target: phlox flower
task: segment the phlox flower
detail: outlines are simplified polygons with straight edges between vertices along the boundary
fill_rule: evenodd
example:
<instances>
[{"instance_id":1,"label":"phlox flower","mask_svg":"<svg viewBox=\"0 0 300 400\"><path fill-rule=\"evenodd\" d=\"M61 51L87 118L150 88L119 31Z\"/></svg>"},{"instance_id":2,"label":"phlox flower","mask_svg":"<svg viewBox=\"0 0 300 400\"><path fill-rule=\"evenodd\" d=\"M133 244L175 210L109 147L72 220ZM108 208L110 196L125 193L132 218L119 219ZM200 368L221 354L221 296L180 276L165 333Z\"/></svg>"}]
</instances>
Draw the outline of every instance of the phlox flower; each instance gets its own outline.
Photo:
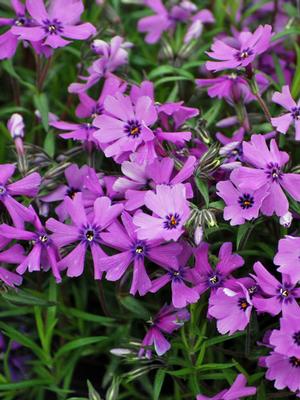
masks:
<instances>
[{"instance_id":1,"label":"phlox flower","mask_svg":"<svg viewBox=\"0 0 300 400\"><path fill-rule=\"evenodd\" d=\"M292 97L290 91L289 86L285 85L282 89L282 92L275 92L272 98L273 102L279 104L289 112L278 117L271 118L271 122L274 127L281 133L285 134L289 128L291 124L294 124L296 133L295 134L295 139L300 141L300 99L297 104Z\"/></svg>"},{"instance_id":2,"label":"phlox flower","mask_svg":"<svg viewBox=\"0 0 300 400\"><path fill-rule=\"evenodd\" d=\"M247 385L247 381L243 374L239 374L229 389L226 389L222 391L216 395L212 397L208 397L200 394L196 396L196 400L238 400L242 398L243 397L253 396L256 392L256 388L251 386L245 386Z\"/></svg>"},{"instance_id":3,"label":"phlox flower","mask_svg":"<svg viewBox=\"0 0 300 400\"><path fill-rule=\"evenodd\" d=\"M157 355L161 356L167 352L172 346L164 336L166 334L170 334L176 330L183 326L184 322L189 320L190 316L189 312L185 309L176 309L172 306L165 305L161 309L157 315L153 319L149 321L150 327L142 342L141 349L139 352L139 357L144 357L151 359L152 353L150 346L154 345L155 350Z\"/></svg>"},{"instance_id":4,"label":"phlox flower","mask_svg":"<svg viewBox=\"0 0 300 400\"><path fill-rule=\"evenodd\" d=\"M115 157L118 161L122 156L128 158L128 155L141 149L141 147L149 147L150 152L154 151L152 143L154 138L154 134L150 127L157 121L157 112L152 99L148 96L142 96L138 98L135 105L129 96L119 93L114 96L107 96L104 101L104 109L106 113L95 118L94 123L94 129L99 128L94 133L94 138L100 145L107 144L104 150L106 157ZM148 161L152 158L154 158L154 154L148 154ZM146 151L143 155L141 162L145 161Z\"/></svg>"},{"instance_id":5,"label":"phlox flower","mask_svg":"<svg viewBox=\"0 0 300 400\"><path fill-rule=\"evenodd\" d=\"M15 196L21 196L34 197L37 195L41 181L41 176L37 173L32 173L21 179L12 183L9 183L10 178L11 178L15 171L15 166L12 164L0 164L0 203L2 203L7 210L16 226L23 226L23 221L31 217L32 213L30 210L14 199Z\"/></svg>"},{"instance_id":6,"label":"phlox flower","mask_svg":"<svg viewBox=\"0 0 300 400\"><path fill-rule=\"evenodd\" d=\"M80 276L83 272L85 259L87 251L90 250L92 255L94 266L94 275L95 279L101 279L101 269L100 260L105 254L100 245L101 238L100 234L107 226L111 224L122 211L123 205L111 205L111 200L107 197L101 197L96 200L94 204L94 210L92 214L87 215L84 207L81 193L76 193L73 199L68 197L65 201L72 223L72 225L64 224L52 218L47 221L46 226L53 233L50 238L59 249L76 242L75 248L63 258L60 261L58 265L61 270L67 269L67 276L72 277Z\"/></svg>"},{"instance_id":7,"label":"phlox flower","mask_svg":"<svg viewBox=\"0 0 300 400\"><path fill-rule=\"evenodd\" d=\"M194 251L195 261L195 267L193 271L197 285L196 287L200 295L208 289L211 289L214 293L218 288L226 286L226 281L231 278L231 273L245 264L241 256L232 252L232 243L228 242L223 243L219 250L218 261L215 268L212 268L208 259L209 245L203 241Z\"/></svg>"},{"instance_id":8,"label":"phlox flower","mask_svg":"<svg viewBox=\"0 0 300 400\"><path fill-rule=\"evenodd\" d=\"M267 188L269 193L264 199L261 208L261 212L265 215L270 216L275 212L277 216L283 216L288 212L289 204L283 189L296 200L300 201L300 175L293 173L285 173L283 170L284 165L288 162L289 158L287 153L279 150L275 140L271 140L269 149L263 135L252 135L250 142L243 142L243 155L245 162L254 168L243 166L235 169L231 174L231 178L240 190L246 191L251 190L255 191L263 187Z\"/></svg>"},{"instance_id":9,"label":"phlox flower","mask_svg":"<svg viewBox=\"0 0 300 400\"><path fill-rule=\"evenodd\" d=\"M284 238L279 240L278 248L278 252L276 254L274 258L274 264L279 266L278 271L289 276L290 281L295 285L300 279L300 260L299 255L300 237L287 236Z\"/></svg>"},{"instance_id":10,"label":"phlox flower","mask_svg":"<svg viewBox=\"0 0 300 400\"><path fill-rule=\"evenodd\" d=\"M231 335L237 331L243 331L249 323L253 305L248 291L243 284L239 284L240 288L234 290L227 288L219 288L214 295L210 297L209 304L209 315L217 319L217 329L222 334L227 334Z\"/></svg>"},{"instance_id":11,"label":"phlox flower","mask_svg":"<svg viewBox=\"0 0 300 400\"><path fill-rule=\"evenodd\" d=\"M105 78L111 77L113 72L121 66L127 64L128 60L128 53L127 49L131 47L131 43L125 42L123 38L119 36L116 36L111 39L110 43L107 43L101 40L94 41L94 47L96 46L97 50L97 54L101 56L88 68L89 76L80 76L80 79L85 81L85 83L72 83L67 90L71 93L82 93L86 91L97 83L100 79Z\"/></svg>"},{"instance_id":12,"label":"phlox flower","mask_svg":"<svg viewBox=\"0 0 300 400\"><path fill-rule=\"evenodd\" d=\"M275 352L271 352L269 356L263 358L262 363L267 369L266 375L266 379L273 381L274 379L274 385L276 389L281 390L287 387L290 390L294 392L300 391L300 359L294 356L289 357L285 354L280 354L274 351Z\"/></svg>"},{"instance_id":13,"label":"phlox flower","mask_svg":"<svg viewBox=\"0 0 300 400\"><path fill-rule=\"evenodd\" d=\"M89 167L85 165L80 168L74 163L65 169L64 174L66 180L65 184L59 185L54 191L49 194L42 197L41 198L42 201L48 203L56 202L60 201L60 203L55 209L55 211L58 216L60 221L65 221L68 216L68 210L65 204L65 197L74 198L75 194L82 191L84 186L85 178L89 175L90 171Z\"/></svg>"},{"instance_id":14,"label":"phlox flower","mask_svg":"<svg viewBox=\"0 0 300 400\"><path fill-rule=\"evenodd\" d=\"M280 319L280 330L273 330L271 334L269 339L270 345L274 347L274 352L291 357L296 357L294 358L300 359L300 309L295 313L287 314Z\"/></svg>"},{"instance_id":15,"label":"phlox flower","mask_svg":"<svg viewBox=\"0 0 300 400\"><path fill-rule=\"evenodd\" d=\"M28 40L33 42L42 41L43 45L53 48L63 47L69 44L71 40L65 40L64 38L80 40L85 40L96 33L95 27L89 23L78 24L80 17L84 10L83 4L81 0L51 0L48 10L46 10L43 0L26 0L26 7L32 19L32 26L14 26L11 30L13 34L17 35L24 40Z\"/></svg>"},{"instance_id":16,"label":"phlox flower","mask_svg":"<svg viewBox=\"0 0 300 400\"><path fill-rule=\"evenodd\" d=\"M267 186L263 186L256 190L246 189L240 189L238 186L238 182L235 181L235 177L231 173L232 179L230 180L218 182L216 186L217 190L217 195L223 199L226 205L224 209L223 218L226 220L230 220L230 225L240 225L245 223L245 221L249 221L258 217L260 209L264 200L269 194Z\"/></svg>"},{"instance_id":17,"label":"phlox flower","mask_svg":"<svg viewBox=\"0 0 300 400\"><path fill-rule=\"evenodd\" d=\"M260 262L256 262L253 267L255 275L251 275L256 281L262 293L266 297L253 297L253 304L257 311L262 312L266 312L272 315L278 315L281 311L284 316L288 313L300 313L300 309L297 303L297 298L300 298L300 288L296 288L291 282L288 275L283 275L282 282L280 282L271 274L267 270Z\"/></svg>"},{"instance_id":18,"label":"phlox flower","mask_svg":"<svg viewBox=\"0 0 300 400\"><path fill-rule=\"evenodd\" d=\"M156 188L156 193L150 191L145 194L145 204L155 215L149 215L142 212L137 212L134 217L133 221L137 228L137 235L140 240L149 239L154 239L177 240L183 232L184 225L190 214L190 210L186 198L186 190L184 185L179 183L171 187L166 185L158 185Z\"/></svg>"},{"instance_id":19,"label":"phlox flower","mask_svg":"<svg viewBox=\"0 0 300 400\"><path fill-rule=\"evenodd\" d=\"M18 244L16 244L7 249L4 249L11 240L2 236L0 238L0 264L18 264L22 262L24 258L24 251L23 247ZM13 287L21 285L23 279L20 275L12 272L1 266L0 269L0 279L4 284L8 286Z\"/></svg>"},{"instance_id":20,"label":"phlox flower","mask_svg":"<svg viewBox=\"0 0 300 400\"><path fill-rule=\"evenodd\" d=\"M189 26L184 38L184 43L189 43L192 39L196 39L200 37L203 30L203 27L205 23L214 23L215 19L213 15L210 10L204 9L203 9L191 17L191 22L190 26Z\"/></svg>"},{"instance_id":21,"label":"phlox flower","mask_svg":"<svg viewBox=\"0 0 300 400\"><path fill-rule=\"evenodd\" d=\"M171 283L172 303L175 308L180 308L185 307L189 304L196 303L199 298L199 294L194 286L195 282L193 273L193 269L187 265L189 258L191 254L191 250L188 245L184 245L181 253L178 258L178 262L173 264L170 262L162 266L166 271L166 273L153 280L150 292L155 293L167 284Z\"/></svg>"},{"instance_id":22,"label":"phlox flower","mask_svg":"<svg viewBox=\"0 0 300 400\"><path fill-rule=\"evenodd\" d=\"M207 70L220 71L226 69L233 69L247 66L253 62L256 56L265 52L270 46L270 41L272 34L272 27L269 25L260 25L253 33L246 31L240 33L237 38L238 42L235 48L221 40L215 40L211 48L213 51L206 53L212 58L219 61L208 61L206 65Z\"/></svg>"},{"instance_id":23,"label":"phlox flower","mask_svg":"<svg viewBox=\"0 0 300 400\"><path fill-rule=\"evenodd\" d=\"M146 271L145 264L146 258L159 265L178 265L176 256L181 252L181 245L174 243L164 244L162 240L138 240L136 233L136 228L132 221L132 217L127 212L123 212L121 217L123 225L116 221L107 228L107 232L100 234L104 244L122 252L112 256L101 258L99 262L101 270L106 272L106 279L112 281L119 280L125 273L128 268L133 264L133 274L130 292L133 296L137 292L141 295L146 294L152 286L151 281Z\"/></svg>"}]
</instances>

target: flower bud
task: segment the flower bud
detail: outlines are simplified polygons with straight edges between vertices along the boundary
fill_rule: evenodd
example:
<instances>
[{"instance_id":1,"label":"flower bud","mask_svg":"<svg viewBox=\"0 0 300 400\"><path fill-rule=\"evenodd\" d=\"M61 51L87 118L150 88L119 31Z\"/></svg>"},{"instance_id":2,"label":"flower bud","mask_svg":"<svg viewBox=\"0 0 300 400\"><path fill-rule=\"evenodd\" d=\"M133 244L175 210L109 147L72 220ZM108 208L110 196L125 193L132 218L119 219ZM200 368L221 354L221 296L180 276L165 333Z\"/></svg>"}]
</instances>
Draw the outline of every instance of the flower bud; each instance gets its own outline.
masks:
<instances>
[{"instance_id":1,"label":"flower bud","mask_svg":"<svg viewBox=\"0 0 300 400\"><path fill-rule=\"evenodd\" d=\"M22 115L18 114L19 113L14 113L10 118L7 124L7 127L11 135L14 140L17 138L23 138L24 136L24 129L25 127Z\"/></svg>"},{"instance_id":2,"label":"flower bud","mask_svg":"<svg viewBox=\"0 0 300 400\"><path fill-rule=\"evenodd\" d=\"M194 234L194 241L197 246L200 244L203 238L203 230L202 225L201 227L200 225L196 227Z\"/></svg>"}]
</instances>

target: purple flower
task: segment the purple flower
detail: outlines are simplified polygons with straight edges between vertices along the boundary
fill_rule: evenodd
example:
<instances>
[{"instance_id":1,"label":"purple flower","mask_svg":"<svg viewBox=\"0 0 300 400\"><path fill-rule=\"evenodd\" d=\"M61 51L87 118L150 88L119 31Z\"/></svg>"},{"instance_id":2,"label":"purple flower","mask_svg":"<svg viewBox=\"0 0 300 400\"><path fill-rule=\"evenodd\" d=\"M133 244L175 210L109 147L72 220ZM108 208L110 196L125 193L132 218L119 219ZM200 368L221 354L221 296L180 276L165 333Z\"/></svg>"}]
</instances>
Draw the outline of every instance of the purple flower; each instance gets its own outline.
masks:
<instances>
[{"instance_id":1,"label":"purple flower","mask_svg":"<svg viewBox=\"0 0 300 400\"><path fill-rule=\"evenodd\" d=\"M15 18L0 18L0 26L4 26L11 27L7 31L0 36L0 59L4 59L13 57L16 51L19 42L17 36L12 31L12 27L17 26L21 26L25 27L27 26L31 26L32 22L31 19L26 16L26 9L24 4L19 0L11 0L11 5L15 12Z\"/></svg>"},{"instance_id":2,"label":"purple flower","mask_svg":"<svg viewBox=\"0 0 300 400\"><path fill-rule=\"evenodd\" d=\"M189 312L185 309L177 310L174 307L165 305L154 318L150 322L151 325L147 333L142 342L142 347L139 353L139 358L144 356L149 359L150 359L152 355L152 351L149 347L153 345L157 354L160 356L166 353L171 347L170 343L165 339L164 334L170 334L176 330L180 329L183 325L185 321L189 320L190 316Z\"/></svg>"},{"instance_id":3,"label":"purple flower","mask_svg":"<svg viewBox=\"0 0 300 400\"><path fill-rule=\"evenodd\" d=\"M1 281L6 285L10 287L15 288L15 286L20 286L22 283L23 278L18 274L12 272L2 267L0 267L0 281ZM0 254L0 259L2 255L3 254Z\"/></svg>"},{"instance_id":4,"label":"purple flower","mask_svg":"<svg viewBox=\"0 0 300 400\"><path fill-rule=\"evenodd\" d=\"M196 79L196 84L200 87L209 87L207 92L210 97L213 98L225 99L231 105L242 102L247 103L254 100L255 98L250 89L249 85L247 81L243 76L239 76L235 73L231 73L230 75L224 75L219 77L207 79ZM270 81L261 74L256 74L256 80L260 89L261 94L267 87L269 82Z\"/></svg>"},{"instance_id":5,"label":"purple flower","mask_svg":"<svg viewBox=\"0 0 300 400\"><path fill-rule=\"evenodd\" d=\"M114 185L115 190L121 193L125 193L126 203L125 208L130 211L135 210L145 204L145 196L148 190L142 190L151 187L155 188L158 184L174 185L178 183L182 183L191 177L194 171L196 161L196 157L190 156L186 161L178 173L174 174L174 160L167 157L160 159L156 159L150 164L139 165L139 164L133 161L126 161L122 163L122 171L125 176L117 179ZM193 191L190 183L185 183L186 193L187 198L193 198Z\"/></svg>"},{"instance_id":6,"label":"purple flower","mask_svg":"<svg viewBox=\"0 0 300 400\"><path fill-rule=\"evenodd\" d=\"M70 132L58 135L65 139L71 139L82 142L89 151L93 146L98 147L98 144L94 137L94 132L95 134L96 128L90 123L77 123L61 121L55 121L50 123L50 125L60 130L68 131Z\"/></svg>"},{"instance_id":7,"label":"purple flower","mask_svg":"<svg viewBox=\"0 0 300 400\"><path fill-rule=\"evenodd\" d=\"M101 144L108 144L104 151L106 157L114 157L119 158L124 154L130 154L136 151L142 145L146 145L154 139L154 135L150 127L157 121L157 112L152 99L148 96L140 96L134 105L129 96L119 93L114 96L106 96L104 103L104 109L108 115L101 115L95 118L94 122L94 126L100 129L94 133L94 139Z\"/></svg>"},{"instance_id":8,"label":"purple flower","mask_svg":"<svg viewBox=\"0 0 300 400\"><path fill-rule=\"evenodd\" d=\"M263 186L256 190L239 189L236 184L233 176L232 178L233 182L229 181L224 181L218 182L216 186L217 190L217 195L223 199L226 205L224 209L223 219L230 220L230 224L231 226L244 224L246 220L249 221L258 217L260 209L264 200L268 195L268 186Z\"/></svg>"},{"instance_id":9,"label":"purple flower","mask_svg":"<svg viewBox=\"0 0 300 400\"><path fill-rule=\"evenodd\" d=\"M41 197L41 201L49 203L54 202L61 201L60 205L56 207L55 211L58 216L60 221L65 221L68 216L68 210L65 203L65 199L68 197L72 199L75 195L77 193L82 191L86 177L89 175L91 169L87 166L83 166L79 169L76 164L73 164L66 168L64 173L66 181L66 184L61 185L56 188L53 192L45 196Z\"/></svg>"},{"instance_id":10,"label":"purple flower","mask_svg":"<svg viewBox=\"0 0 300 400\"><path fill-rule=\"evenodd\" d=\"M0 232L3 236L12 240L13 239L25 241L32 243L32 247L26 257L23 257L16 271L22 275L27 271L31 272L51 269L57 283L61 283L61 278L57 263L59 258L58 251L55 245L49 236L46 230L35 212L31 209L33 217L31 221L35 231L29 231L13 227L6 224L0 225Z\"/></svg>"},{"instance_id":11,"label":"purple flower","mask_svg":"<svg viewBox=\"0 0 300 400\"><path fill-rule=\"evenodd\" d=\"M14 196L23 196L34 197L37 195L41 181L41 176L37 173L32 173L21 179L12 183L8 183L15 171L15 166L11 164L0 164L0 202L5 206L11 217L15 225L20 227L23 226L23 221L31 217L32 217L32 212L14 199Z\"/></svg>"},{"instance_id":12,"label":"purple flower","mask_svg":"<svg viewBox=\"0 0 300 400\"><path fill-rule=\"evenodd\" d=\"M26 7L33 20L33 26L14 26L12 29L12 33L19 36L22 40L28 40L33 42L42 41L44 45L54 48L63 47L69 44L70 40L65 40L64 38L80 40L85 40L96 33L95 27L89 23L78 24L80 17L84 10L84 8L81 0L51 0L49 8L47 12L43 0L26 0Z\"/></svg>"},{"instance_id":13,"label":"purple flower","mask_svg":"<svg viewBox=\"0 0 300 400\"><path fill-rule=\"evenodd\" d=\"M191 250L189 246L185 244L179 257L178 258L178 263L174 264L170 262L166 266L162 265L162 267L166 270L165 274L157 278L152 281L152 286L150 290L151 293L155 293L164 286L171 282L172 303L175 308L181 308L193 303L197 302L199 298L199 294L195 287L189 287L186 283L190 284L194 284L194 276L193 271L190 267L186 265L188 261L191 254Z\"/></svg>"},{"instance_id":14,"label":"purple flower","mask_svg":"<svg viewBox=\"0 0 300 400\"><path fill-rule=\"evenodd\" d=\"M300 296L300 289L295 287L290 281L287 275L283 275L283 282L281 283L272 275L270 274L260 262L256 262L253 266L256 276L253 276L262 292L266 297L253 297L253 306L260 312L266 312L272 315L277 315L282 311L283 315L290 313L295 313L300 312L300 309L297 303L297 300Z\"/></svg>"},{"instance_id":15,"label":"purple flower","mask_svg":"<svg viewBox=\"0 0 300 400\"><path fill-rule=\"evenodd\" d=\"M83 83L72 83L68 89L70 93L80 93L84 92L96 84L100 79L104 78L113 77L116 79L112 74L116 69L128 62L128 57L127 48L131 47L131 43L125 42L123 38L119 36L116 36L112 38L110 43L107 43L101 40L97 40L97 54L102 56L100 58L93 62L92 66L88 68L89 76L80 76L80 80L81 79L87 82Z\"/></svg>"},{"instance_id":16,"label":"purple flower","mask_svg":"<svg viewBox=\"0 0 300 400\"><path fill-rule=\"evenodd\" d=\"M274 352L290 357L294 357L300 360L300 310L298 307L298 312L294 313L287 314L280 319L280 330L273 330L269 339L270 344L274 347Z\"/></svg>"},{"instance_id":17,"label":"purple flower","mask_svg":"<svg viewBox=\"0 0 300 400\"><path fill-rule=\"evenodd\" d=\"M257 55L261 54L269 48L272 34L272 27L269 25L260 25L253 34L250 32L241 32L238 36L238 42L236 47L233 47L220 40L215 41L212 46L212 52L206 53L212 58L219 61L208 61L206 65L207 70L220 71L226 69L233 69L241 67L245 67L252 63Z\"/></svg>"},{"instance_id":18,"label":"purple flower","mask_svg":"<svg viewBox=\"0 0 300 400\"><path fill-rule=\"evenodd\" d=\"M24 249L18 244L14 245L8 249L3 250L10 241L11 240L0 235L0 263L17 264L23 261L24 257ZM21 285L22 281L22 277L21 276L10 271L5 268L0 267L0 281L1 281L8 286L13 287Z\"/></svg>"},{"instance_id":19,"label":"purple flower","mask_svg":"<svg viewBox=\"0 0 300 400\"><path fill-rule=\"evenodd\" d=\"M275 212L277 216L284 216L288 211L289 205L288 200L282 189L286 190L295 200L300 201L300 175L292 173L283 173L283 166L288 162L289 158L288 154L279 150L275 140L271 139L270 150L266 144L266 140L263 135L252 135L250 143L243 141L243 155L246 162L255 168L245 167L241 167L234 170L231 174L231 179L238 185L239 189L244 191L253 190L257 190L262 187L267 188L269 195L263 201L261 212L265 215L270 216Z\"/></svg>"},{"instance_id":20,"label":"purple flower","mask_svg":"<svg viewBox=\"0 0 300 400\"><path fill-rule=\"evenodd\" d=\"M195 277L197 284L197 289L200 295L201 294L208 289L215 291L219 288L226 285L226 281L230 278L233 271L244 265L244 261L242 257L237 254L232 253L232 243L226 241L220 248L218 257L219 261L214 269L210 265L208 258L209 245L204 242L194 251L195 257Z\"/></svg>"},{"instance_id":21,"label":"purple flower","mask_svg":"<svg viewBox=\"0 0 300 400\"><path fill-rule=\"evenodd\" d=\"M110 76L105 80L98 100L92 99L87 93L83 92L79 92L78 95L80 102L76 109L76 116L80 118L94 118L100 115L104 112L104 108L103 104L106 96L110 95L114 95L119 92L124 92L126 88L126 84L118 78L114 76Z\"/></svg>"},{"instance_id":22,"label":"purple flower","mask_svg":"<svg viewBox=\"0 0 300 400\"><path fill-rule=\"evenodd\" d=\"M253 396L256 392L256 388L255 387L247 386L247 381L243 374L239 374L236 378L231 387L228 389L222 391L216 395L212 397L208 397L200 394L198 395L197 396L196 400L210 400L208 399L215 400L238 400L243 397Z\"/></svg>"},{"instance_id":23,"label":"purple flower","mask_svg":"<svg viewBox=\"0 0 300 400\"><path fill-rule=\"evenodd\" d=\"M209 315L217 319L217 329L222 334L227 334L231 335L237 331L243 331L249 323L252 309L252 302L248 291L243 284L239 284L240 288L237 288L235 291L228 288L219 288L215 294L209 298Z\"/></svg>"},{"instance_id":24,"label":"purple flower","mask_svg":"<svg viewBox=\"0 0 300 400\"><path fill-rule=\"evenodd\" d=\"M184 43L189 43L192 39L196 39L200 37L203 29L203 24L208 23L214 23L215 19L210 11L206 9L203 9L195 14L191 19L192 23L191 24L188 28L187 32L184 38Z\"/></svg>"},{"instance_id":25,"label":"purple flower","mask_svg":"<svg viewBox=\"0 0 300 400\"><path fill-rule=\"evenodd\" d=\"M280 133L285 134L291 124L295 125L296 134L295 139L300 141L300 99L297 104L293 99L290 92L289 86L285 85L282 89L282 93L278 92L275 92L272 98L273 102L280 105L288 111L288 113L278 117L270 119L272 124Z\"/></svg>"},{"instance_id":26,"label":"purple flower","mask_svg":"<svg viewBox=\"0 0 300 400\"><path fill-rule=\"evenodd\" d=\"M172 187L165 185L158 185L156 188L156 193L150 191L145 194L145 204L155 215L149 215L142 212L136 213L133 220L134 224L138 227L137 231L137 235L140 240L151 239L177 240L183 232L183 227L189 216L190 212L186 197L186 190L184 184L177 184Z\"/></svg>"},{"instance_id":27,"label":"purple flower","mask_svg":"<svg viewBox=\"0 0 300 400\"><path fill-rule=\"evenodd\" d=\"M294 356L290 357L284 354L280 354L273 351L270 355L264 358L264 364L268 369L266 373L266 378L269 380L275 380L274 385L276 389L280 390L288 387L291 391L295 392L300 390L300 359Z\"/></svg>"},{"instance_id":28,"label":"purple flower","mask_svg":"<svg viewBox=\"0 0 300 400\"><path fill-rule=\"evenodd\" d=\"M52 233L51 238L58 248L64 247L73 243L77 243L74 249L60 261L58 265L60 269L67 269L67 276L71 277L75 277L79 276L83 273L86 254L88 249L91 251L94 264L94 275L95 279L101 279L101 269L100 260L105 254L100 246L100 232L113 222L123 209L123 205L111 205L111 200L107 197L102 197L97 199L94 204L94 210L93 215L87 215L83 205L82 194L77 192L72 200L70 197L66 198L65 203L68 209L68 212L72 221L72 225L64 224L52 218L47 221L46 226Z\"/></svg>"},{"instance_id":29,"label":"purple flower","mask_svg":"<svg viewBox=\"0 0 300 400\"><path fill-rule=\"evenodd\" d=\"M158 112L161 123L163 128L167 130L173 129L177 130L179 128L189 119L193 118L199 114L199 110L195 108L189 107L184 106L182 101L174 103L166 103L158 106ZM170 128L170 118L174 119L173 120L173 124Z\"/></svg>"},{"instance_id":30,"label":"purple flower","mask_svg":"<svg viewBox=\"0 0 300 400\"><path fill-rule=\"evenodd\" d=\"M104 244L122 251L110 257L101 258L99 262L102 271L106 271L106 279L113 281L119 280L125 273L129 266L133 264L133 277L130 292L133 296L138 292L141 296L147 293L151 287L151 281L145 269L145 258L159 265L177 265L177 260L176 256L181 252L181 245L175 243L171 243L163 245L161 240L138 240L136 233L136 228L132 222L132 218L127 212L123 212L122 217L123 227L120 223L115 222L107 228L107 232L100 234Z\"/></svg>"},{"instance_id":31,"label":"purple flower","mask_svg":"<svg viewBox=\"0 0 300 400\"><path fill-rule=\"evenodd\" d=\"M286 236L285 238L280 240L278 246L278 251L274 258L274 264L281 266L277 269L282 273L288 275L292 283L295 284L300 280L300 237Z\"/></svg>"}]
</instances>

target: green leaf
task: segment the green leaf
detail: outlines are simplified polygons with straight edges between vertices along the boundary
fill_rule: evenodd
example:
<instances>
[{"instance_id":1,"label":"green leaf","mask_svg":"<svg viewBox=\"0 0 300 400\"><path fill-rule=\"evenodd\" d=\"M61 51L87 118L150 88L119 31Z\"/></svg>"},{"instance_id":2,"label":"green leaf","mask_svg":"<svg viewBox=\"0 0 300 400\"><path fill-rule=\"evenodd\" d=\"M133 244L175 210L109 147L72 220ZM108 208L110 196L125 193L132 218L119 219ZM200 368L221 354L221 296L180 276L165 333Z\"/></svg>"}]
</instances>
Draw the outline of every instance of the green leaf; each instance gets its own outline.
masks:
<instances>
[{"instance_id":1,"label":"green leaf","mask_svg":"<svg viewBox=\"0 0 300 400\"><path fill-rule=\"evenodd\" d=\"M298 35L300 34L300 30L299 28L291 27L292 28L288 28L280 32L273 36L272 37L271 41L273 42L286 36L291 35Z\"/></svg>"},{"instance_id":2,"label":"green leaf","mask_svg":"<svg viewBox=\"0 0 300 400\"><path fill-rule=\"evenodd\" d=\"M105 326L111 326L114 324L115 320L112 318L93 314L82 311L74 308L60 307L60 308L68 318L70 316L77 318L87 321L92 322Z\"/></svg>"},{"instance_id":3,"label":"green leaf","mask_svg":"<svg viewBox=\"0 0 300 400\"><path fill-rule=\"evenodd\" d=\"M43 93L38 94L34 95L34 102L35 106L40 113L43 127L46 132L48 132L49 125L48 116L49 113L48 102L47 96Z\"/></svg>"},{"instance_id":4,"label":"green leaf","mask_svg":"<svg viewBox=\"0 0 300 400\"><path fill-rule=\"evenodd\" d=\"M119 299L121 304L135 315L140 318L145 319L145 320L149 318L149 313L147 309L142 305L140 301L136 300L134 297L130 296L125 296L127 297L122 297Z\"/></svg>"},{"instance_id":5,"label":"green leaf","mask_svg":"<svg viewBox=\"0 0 300 400\"><path fill-rule=\"evenodd\" d=\"M107 340L107 337L103 336L99 336L95 337L88 337L77 339L74 340L66 344L60 348L57 352L54 358L58 358L67 353L69 353L73 350L76 350L82 347L103 342L103 341Z\"/></svg>"},{"instance_id":6,"label":"green leaf","mask_svg":"<svg viewBox=\"0 0 300 400\"><path fill-rule=\"evenodd\" d=\"M26 87L32 92L35 93L36 91L36 87L33 85L23 80L18 74L15 70L12 63L12 59L8 59L1 62L1 65L6 72L15 79L21 84Z\"/></svg>"},{"instance_id":7,"label":"green leaf","mask_svg":"<svg viewBox=\"0 0 300 400\"><path fill-rule=\"evenodd\" d=\"M101 400L101 398L97 391L94 388L90 381L88 379L87 383L88 387L89 400Z\"/></svg>"},{"instance_id":8,"label":"green leaf","mask_svg":"<svg viewBox=\"0 0 300 400\"><path fill-rule=\"evenodd\" d=\"M240 225L238 229L236 240L236 246L237 250L239 250L241 243L246 236L250 228L250 224L248 223L243 223L245 224Z\"/></svg>"},{"instance_id":9,"label":"green leaf","mask_svg":"<svg viewBox=\"0 0 300 400\"><path fill-rule=\"evenodd\" d=\"M32 389L34 387L43 386L47 387L51 382L51 381L44 379L34 379L32 380L25 380L20 382L6 383L0 383L0 391L11 391L15 393L15 391L30 388Z\"/></svg>"},{"instance_id":10,"label":"green leaf","mask_svg":"<svg viewBox=\"0 0 300 400\"><path fill-rule=\"evenodd\" d=\"M19 290L16 292L11 292L11 291L2 294L3 298L7 300L12 303L19 305L23 305L27 306L29 305L38 306L49 307L54 305L54 303L43 299L39 297L36 297L26 293L24 290Z\"/></svg>"},{"instance_id":11,"label":"green leaf","mask_svg":"<svg viewBox=\"0 0 300 400\"><path fill-rule=\"evenodd\" d=\"M295 48L297 56L297 62L293 80L292 84L292 88L291 92L292 96L296 99L299 97L300 91L300 48L295 42Z\"/></svg>"},{"instance_id":12,"label":"green leaf","mask_svg":"<svg viewBox=\"0 0 300 400\"><path fill-rule=\"evenodd\" d=\"M50 131L49 133L48 131L44 141L44 145L43 146L45 151L49 156L53 158L55 153L55 135Z\"/></svg>"},{"instance_id":13,"label":"green leaf","mask_svg":"<svg viewBox=\"0 0 300 400\"><path fill-rule=\"evenodd\" d=\"M239 332L230 336L228 335L219 336L209 339L205 341L205 346L208 347L230 340L235 339L237 338L245 335L245 332Z\"/></svg>"},{"instance_id":14,"label":"green leaf","mask_svg":"<svg viewBox=\"0 0 300 400\"><path fill-rule=\"evenodd\" d=\"M153 395L153 400L159 400L161 391L165 377L165 372L163 369L159 369L156 374L154 382Z\"/></svg>"},{"instance_id":15,"label":"green leaf","mask_svg":"<svg viewBox=\"0 0 300 400\"><path fill-rule=\"evenodd\" d=\"M207 183L202 180L198 177L196 175L195 180L195 182L198 189L204 199L206 207L208 208L209 204L209 194L208 187Z\"/></svg>"}]
</instances>

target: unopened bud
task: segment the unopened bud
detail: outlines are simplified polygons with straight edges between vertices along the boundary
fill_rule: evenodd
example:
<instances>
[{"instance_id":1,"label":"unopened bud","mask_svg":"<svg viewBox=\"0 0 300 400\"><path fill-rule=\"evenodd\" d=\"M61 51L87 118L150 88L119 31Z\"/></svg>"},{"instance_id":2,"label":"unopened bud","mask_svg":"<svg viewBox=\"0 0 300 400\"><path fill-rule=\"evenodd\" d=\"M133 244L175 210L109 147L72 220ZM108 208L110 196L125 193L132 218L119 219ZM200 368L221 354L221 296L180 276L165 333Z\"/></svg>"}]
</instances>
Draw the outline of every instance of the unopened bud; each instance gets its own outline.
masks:
<instances>
[{"instance_id":1,"label":"unopened bud","mask_svg":"<svg viewBox=\"0 0 300 400\"><path fill-rule=\"evenodd\" d=\"M197 226L194 233L194 241L197 246L200 244L203 238L203 230L202 226Z\"/></svg>"},{"instance_id":2,"label":"unopened bud","mask_svg":"<svg viewBox=\"0 0 300 400\"><path fill-rule=\"evenodd\" d=\"M17 138L23 138L24 136L24 129L25 127L22 115L18 114L19 113L14 113L10 118L7 124L7 127L11 135L14 140Z\"/></svg>"}]
</instances>

